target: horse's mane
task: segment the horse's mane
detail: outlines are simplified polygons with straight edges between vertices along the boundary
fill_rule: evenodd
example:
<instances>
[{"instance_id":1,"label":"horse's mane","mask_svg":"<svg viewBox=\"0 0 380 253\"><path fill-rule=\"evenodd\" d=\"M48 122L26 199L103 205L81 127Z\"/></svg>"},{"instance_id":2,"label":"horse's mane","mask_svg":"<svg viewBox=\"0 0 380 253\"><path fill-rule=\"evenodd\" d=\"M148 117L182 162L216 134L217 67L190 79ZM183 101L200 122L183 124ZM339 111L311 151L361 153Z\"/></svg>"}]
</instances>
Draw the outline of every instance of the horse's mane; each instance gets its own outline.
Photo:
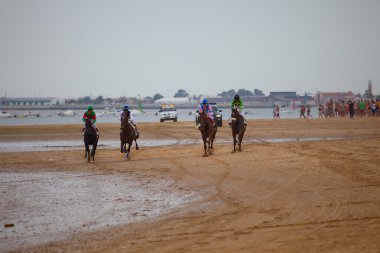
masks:
<instances>
[{"instance_id":1,"label":"horse's mane","mask_svg":"<svg viewBox=\"0 0 380 253\"><path fill-rule=\"evenodd\" d=\"M122 119L122 126L120 126L124 129L132 128L132 125L129 118L127 114L123 114Z\"/></svg>"},{"instance_id":2,"label":"horse's mane","mask_svg":"<svg viewBox=\"0 0 380 253\"><path fill-rule=\"evenodd\" d=\"M236 122L231 126L235 129L237 130L235 131L240 131L240 130L243 126L244 123L243 118L238 111L236 107L232 108L232 115L236 118Z\"/></svg>"},{"instance_id":3,"label":"horse's mane","mask_svg":"<svg viewBox=\"0 0 380 253\"><path fill-rule=\"evenodd\" d=\"M93 125L91 121L90 120L86 120L85 125L85 131L88 133L93 133L91 132L95 130L94 129L92 125Z\"/></svg>"},{"instance_id":4,"label":"horse's mane","mask_svg":"<svg viewBox=\"0 0 380 253\"><path fill-rule=\"evenodd\" d=\"M210 127L211 124L206 113L204 112L198 114L200 115L200 120L201 128L205 128L205 129Z\"/></svg>"}]
</instances>

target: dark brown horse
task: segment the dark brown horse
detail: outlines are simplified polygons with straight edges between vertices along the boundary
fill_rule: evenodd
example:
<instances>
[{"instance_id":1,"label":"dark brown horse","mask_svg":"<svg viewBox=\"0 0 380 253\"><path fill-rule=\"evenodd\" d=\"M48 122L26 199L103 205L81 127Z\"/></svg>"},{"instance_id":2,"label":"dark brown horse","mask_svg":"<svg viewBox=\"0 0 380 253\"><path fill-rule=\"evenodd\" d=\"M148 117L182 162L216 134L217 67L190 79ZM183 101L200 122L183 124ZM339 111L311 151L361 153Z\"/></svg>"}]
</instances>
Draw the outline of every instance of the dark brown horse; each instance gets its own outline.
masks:
<instances>
[{"instance_id":1,"label":"dark brown horse","mask_svg":"<svg viewBox=\"0 0 380 253\"><path fill-rule=\"evenodd\" d=\"M85 154L85 159L86 157L89 163L91 157L94 162L95 152L96 150L99 137L91 121L92 120L86 120L84 134ZM90 152L89 145L92 145L91 154Z\"/></svg>"},{"instance_id":2,"label":"dark brown horse","mask_svg":"<svg viewBox=\"0 0 380 253\"><path fill-rule=\"evenodd\" d=\"M130 159L130 149L133 141L135 141L136 149L137 150L139 150L139 145L138 147L137 141L138 135L136 135L136 129L135 129L127 116L123 116L121 120L121 129L120 134L121 148L120 152L122 153L126 153L126 158ZM126 144L128 144L128 149L126 148Z\"/></svg>"},{"instance_id":3,"label":"dark brown horse","mask_svg":"<svg viewBox=\"0 0 380 253\"><path fill-rule=\"evenodd\" d=\"M204 145L204 157L206 157L209 155L206 153L212 154L213 152L213 144L217 130L216 126L214 127L211 122L206 113L202 112L204 113L199 113L200 126L200 130L202 137Z\"/></svg>"},{"instance_id":4,"label":"dark brown horse","mask_svg":"<svg viewBox=\"0 0 380 253\"><path fill-rule=\"evenodd\" d=\"M231 124L232 128L232 135L234 143L234 148L233 152L237 151L236 150L236 145L238 142L238 151L242 151L241 146L242 141L246 128L246 127L243 116L240 114L236 107L233 107L232 110L231 118L232 122ZM238 139L236 138L238 135Z\"/></svg>"}]
</instances>

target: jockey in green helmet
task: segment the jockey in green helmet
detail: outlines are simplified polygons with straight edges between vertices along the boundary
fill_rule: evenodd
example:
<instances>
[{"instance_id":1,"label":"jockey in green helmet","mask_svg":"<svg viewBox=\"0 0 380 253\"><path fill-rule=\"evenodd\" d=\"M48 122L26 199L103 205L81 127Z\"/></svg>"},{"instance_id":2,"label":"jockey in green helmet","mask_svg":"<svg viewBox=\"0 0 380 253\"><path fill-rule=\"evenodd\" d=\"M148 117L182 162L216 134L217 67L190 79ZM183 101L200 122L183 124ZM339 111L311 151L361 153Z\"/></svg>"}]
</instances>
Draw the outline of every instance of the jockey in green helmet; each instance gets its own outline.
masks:
<instances>
[{"instance_id":1,"label":"jockey in green helmet","mask_svg":"<svg viewBox=\"0 0 380 253\"><path fill-rule=\"evenodd\" d=\"M82 121L85 122L87 121L85 120L91 120L93 127L97 132L98 134L98 130L95 123L96 123L96 114L94 110L93 111L93 106L91 105L89 105L86 112L83 114ZM84 124L82 131L84 131L85 127L85 125Z\"/></svg>"},{"instance_id":2,"label":"jockey in green helmet","mask_svg":"<svg viewBox=\"0 0 380 253\"><path fill-rule=\"evenodd\" d=\"M242 114L242 113L244 106L242 98L237 94L234 96L234 98L231 103L231 111L234 107L238 109L239 114L243 117L244 121L244 124L247 125L246 121ZM231 121L230 124L231 126Z\"/></svg>"}]
</instances>

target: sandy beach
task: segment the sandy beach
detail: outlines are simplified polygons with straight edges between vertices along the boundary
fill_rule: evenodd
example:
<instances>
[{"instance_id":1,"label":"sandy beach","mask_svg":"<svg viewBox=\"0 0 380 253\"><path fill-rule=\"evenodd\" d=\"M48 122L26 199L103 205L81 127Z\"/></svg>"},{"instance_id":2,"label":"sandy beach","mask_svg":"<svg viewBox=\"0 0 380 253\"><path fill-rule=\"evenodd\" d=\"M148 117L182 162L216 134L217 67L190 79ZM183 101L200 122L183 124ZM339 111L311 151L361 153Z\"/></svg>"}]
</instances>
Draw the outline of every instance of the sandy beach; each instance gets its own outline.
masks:
<instances>
[{"instance_id":1,"label":"sandy beach","mask_svg":"<svg viewBox=\"0 0 380 253\"><path fill-rule=\"evenodd\" d=\"M142 146L138 152L133 148L129 162L119 151L119 147L99 147L94 162L89 163L83 158L84 149L73 149L42 151L0 152L1 201L0 206L0 252L236 252L380 252L380 118L343 119L312 119L250 120L243 143L243 152L232 153L231 129L227 127L227 122L217 131L214 154L209 157L202 157L203 147L199 143L200 135L193 122L138 123L141 140L157 140L157 146ZM0 142L8 143L68 140L81 140L80 124L76 125L12 126L0 126ZM119 124L99 124L100 142L108 140L118 141ZM173 145L160 145L160 140L176 140Z\"/></svg>"}]
</instances>

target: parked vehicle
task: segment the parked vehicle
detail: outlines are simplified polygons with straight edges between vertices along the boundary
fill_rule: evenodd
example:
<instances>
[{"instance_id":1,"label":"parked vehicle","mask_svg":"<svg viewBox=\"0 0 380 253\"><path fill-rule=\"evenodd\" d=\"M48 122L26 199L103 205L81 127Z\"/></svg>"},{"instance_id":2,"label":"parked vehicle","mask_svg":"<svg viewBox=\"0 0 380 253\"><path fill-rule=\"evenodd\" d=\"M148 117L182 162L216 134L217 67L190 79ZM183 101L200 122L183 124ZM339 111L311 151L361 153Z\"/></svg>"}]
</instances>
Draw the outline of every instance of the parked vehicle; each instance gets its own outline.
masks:
<instances>
[{"instance_id":1,"label":"parked vehicle","mask_svg":"<svg viewBox=\"0 0 380 253\"><path fill-rule=\"evenodd\" d=\"M178 113L175 108L174 105L167 106L166 104L162 104L161 109L160 107L159 114L160 122L164 122L166 120L172 120L175 122L177 122L178 118Z\"/></svg>"}]
</instances>

